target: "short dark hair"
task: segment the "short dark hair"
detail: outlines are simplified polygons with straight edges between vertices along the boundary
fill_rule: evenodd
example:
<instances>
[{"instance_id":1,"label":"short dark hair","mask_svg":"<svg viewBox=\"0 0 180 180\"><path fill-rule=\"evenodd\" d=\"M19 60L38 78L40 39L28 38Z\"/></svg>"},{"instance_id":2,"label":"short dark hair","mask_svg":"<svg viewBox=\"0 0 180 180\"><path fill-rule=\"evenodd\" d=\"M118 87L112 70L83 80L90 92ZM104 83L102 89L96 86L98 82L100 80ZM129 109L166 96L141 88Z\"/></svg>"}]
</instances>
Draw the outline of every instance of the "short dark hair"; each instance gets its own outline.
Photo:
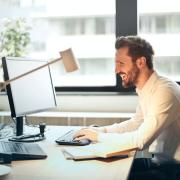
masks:
<instances>
[{"instance_id":1,"label":"short dark hair","mask_svg":"<svg viewBox=\"0 0 180 180\"><path fill-rule=\"evenodd\" d=\"M122 37L117 37L115 45L116 50L121 49L119 48L127 47L128 49L128 55L131 56L133 61L135 62L136 60L137 59L143 56L145 57L147 61L146 62L149 69L153 69L153 59L154 51L150 43L143 39L137 36L120 36Z\"/></svg>"}]
</instances>

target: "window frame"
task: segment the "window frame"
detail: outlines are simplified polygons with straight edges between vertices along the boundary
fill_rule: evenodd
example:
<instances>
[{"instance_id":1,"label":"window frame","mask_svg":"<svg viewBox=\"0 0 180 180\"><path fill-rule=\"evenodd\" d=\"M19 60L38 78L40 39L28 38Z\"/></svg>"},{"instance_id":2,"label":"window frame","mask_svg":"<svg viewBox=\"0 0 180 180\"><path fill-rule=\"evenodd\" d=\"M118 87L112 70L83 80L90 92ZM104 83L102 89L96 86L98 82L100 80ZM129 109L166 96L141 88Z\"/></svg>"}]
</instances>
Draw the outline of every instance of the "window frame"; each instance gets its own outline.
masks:
<instances>
[{"instance_id":1,"label":"window frame","mask_svg":"<svg viewBox=\"0 0 180 180\"><path fill-rule=\"evenodd\" d=\"M116 25L115 30L115 35L116 37L120 36L133 35L137 35L138 33L138 21L137 2L139 0L116 0L116 6L115 25ZM119 94L128 94L135 95L135 88L123 88L121 79L117 74L116 76L116 85L114 86L106 86L96 87L98 86L85 87L81 86L77 87L70 87L72 86L64 87L55 87L56 92L66 92L72 94L80 92L82 93L82 92L86 93L90 92L101 94L103 95L105 91L106 94L118 93ZM180 81L175 82L180 85ZM127 10L128 8L128 12Z\"/></svg>"},{"instance_id":2,"label":"window frame","mask_svg":"<svg viewBox=\"0 0 180 180\"><path fill-rule=\"evenodd\" d=\"M116 0L116 7L115 24L116 26L115 31L116 29L115 36L120 36L133 35L137 35L137 10L137 0ZM90 86L86 87L82 86L74 87L76 86L71 87L71 86L66 87L62 87L56 86L55 89L57 93L60 92L108 92L106 93L117 92L123 93L125 92L132 93L134 92L134 88L123 88L121 79L117 74L116 76L116 85L114 86L99 86L101 87L94 86ZM123 17L127 17L126 19ZM128 12L127 10L128 8Z\"/></svg>"}]
</instances>

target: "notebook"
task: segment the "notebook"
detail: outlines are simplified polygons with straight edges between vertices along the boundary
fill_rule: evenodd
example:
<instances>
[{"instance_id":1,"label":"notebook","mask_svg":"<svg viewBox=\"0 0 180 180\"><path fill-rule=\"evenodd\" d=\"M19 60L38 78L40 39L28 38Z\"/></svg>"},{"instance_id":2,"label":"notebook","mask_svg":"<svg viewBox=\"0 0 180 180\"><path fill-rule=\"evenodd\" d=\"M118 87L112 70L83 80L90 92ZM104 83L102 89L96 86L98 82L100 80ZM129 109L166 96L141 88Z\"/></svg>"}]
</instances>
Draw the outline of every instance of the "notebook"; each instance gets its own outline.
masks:
<instances>
[{"instance_id":1,"label":"notebook","mask_svg":"<svg viewBox=\"0 0 180 180\"><path fill-rule=\"evenodd\" d=\"M73 160L89 159L104 158L119 157L123 158L127 157L133 152L137 150L137 148L127 149L120 149L117 147L109 144L103 143L94 143L96 144L91 144L86 146L80 147L62 147L61 150L64 155L66 159L75 159Z\"/></svg>"}]
</instances>

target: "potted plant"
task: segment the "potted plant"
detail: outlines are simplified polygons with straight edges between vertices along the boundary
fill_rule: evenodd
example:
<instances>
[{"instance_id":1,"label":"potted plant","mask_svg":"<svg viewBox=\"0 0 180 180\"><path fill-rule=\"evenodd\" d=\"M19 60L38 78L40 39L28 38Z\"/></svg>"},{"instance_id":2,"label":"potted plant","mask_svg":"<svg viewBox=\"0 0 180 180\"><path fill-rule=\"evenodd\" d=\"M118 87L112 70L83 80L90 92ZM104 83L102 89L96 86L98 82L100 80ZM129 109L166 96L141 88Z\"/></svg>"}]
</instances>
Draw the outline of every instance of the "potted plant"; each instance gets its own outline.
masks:
<instances>
[{"instance_id":1,"label":"potted plant","mask_svg":"<svg viewBox=\"0 0 180 180\"><path fill-rule=\"evenodd\" d=\"M8 20L4 20L2 24L2 30L0 33L0 49L1 55L17 57L24 56L27 52L27 48L30 43L30 25L29 27L25 19L18 19L14 20L6 19Z\"/></svg>"},{"instance_id":2,"label":"potted plant","mask_svg":"<svg viewBox=\"0 0 180 180\"><path fill-rule=\"evenodd\" d=\"M19 57L26 55L28 48L29 43L30 45L30 27L27 23L25 19L19 18L21 19L5 19L1 21L0 41L0 58L4 56ZM1 71L0 77L1 75L0 79L1 83L3 81L2 77L2 73ZM2 67L1 70L2 71Z\"/></svg>"}]
</instances>

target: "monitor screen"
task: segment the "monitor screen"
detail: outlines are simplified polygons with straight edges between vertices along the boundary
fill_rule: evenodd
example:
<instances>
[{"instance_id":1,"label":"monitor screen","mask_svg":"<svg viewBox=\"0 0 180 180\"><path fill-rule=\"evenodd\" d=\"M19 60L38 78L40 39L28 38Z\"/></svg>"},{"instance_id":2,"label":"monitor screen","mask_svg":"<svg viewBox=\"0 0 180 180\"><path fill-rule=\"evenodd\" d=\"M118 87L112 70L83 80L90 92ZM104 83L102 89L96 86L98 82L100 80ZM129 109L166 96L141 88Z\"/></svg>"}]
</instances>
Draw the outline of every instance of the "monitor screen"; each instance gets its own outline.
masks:
<instances>
[{"instance_id":1,"label":"monitor screen","mask_svg":"<svg viewBox=\"0 0 180 180\"><path fill-rule=\"evenodd\" d=\"M51 75L50 68L51 67L47 66L45 67L14 81L11 82L6 88L12 117L17 117L24 116L29 114L47 110L48 109L56 107L56 99L55 90L53 85ZM9 80L17 76L29 71L42 65L47 63L47 61L42 61L24 58L19 58L3 57L2 60L5 81Z\"/></svg>"}]
</instances>

